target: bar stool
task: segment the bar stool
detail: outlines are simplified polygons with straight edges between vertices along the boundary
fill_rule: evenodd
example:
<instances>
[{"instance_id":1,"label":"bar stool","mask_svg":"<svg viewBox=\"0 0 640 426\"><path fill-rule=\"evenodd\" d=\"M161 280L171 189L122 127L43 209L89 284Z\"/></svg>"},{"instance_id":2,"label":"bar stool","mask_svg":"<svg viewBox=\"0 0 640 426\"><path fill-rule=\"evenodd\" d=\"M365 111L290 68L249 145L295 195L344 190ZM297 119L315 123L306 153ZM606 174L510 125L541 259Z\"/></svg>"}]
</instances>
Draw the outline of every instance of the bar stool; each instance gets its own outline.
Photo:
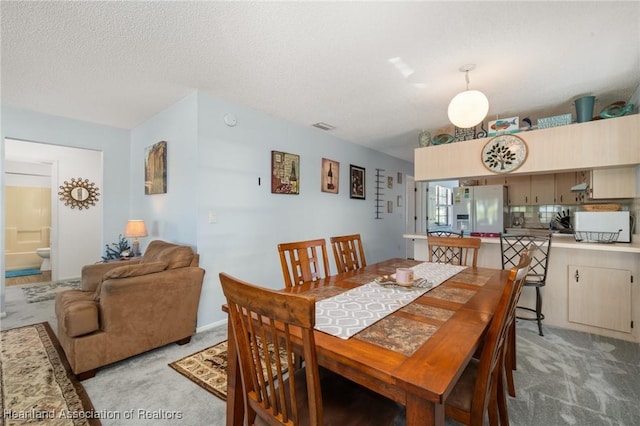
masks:
<instances>
[{"instance_id":1,"label":"bar stool","mask_svg":"<svg viewBox=\"0 0 640 426\"><path fill-rule=\"evenodd\" d=\"M542 312L542 306L541 287L546 285L547 270L551 245L551 236L515 235L501 235L502 269L509 269L517 265L521 251L533 243L537 249L536 255L532 262L530 270L524 285L526 287L535 287L536 293L536 304L535 309L527 307L519 306L517 307L535 313L535 317L517 317L518 319L531 320L537 321L540 336L543 336L542 323L544 316Z\"/></svg>"}]
</instances>

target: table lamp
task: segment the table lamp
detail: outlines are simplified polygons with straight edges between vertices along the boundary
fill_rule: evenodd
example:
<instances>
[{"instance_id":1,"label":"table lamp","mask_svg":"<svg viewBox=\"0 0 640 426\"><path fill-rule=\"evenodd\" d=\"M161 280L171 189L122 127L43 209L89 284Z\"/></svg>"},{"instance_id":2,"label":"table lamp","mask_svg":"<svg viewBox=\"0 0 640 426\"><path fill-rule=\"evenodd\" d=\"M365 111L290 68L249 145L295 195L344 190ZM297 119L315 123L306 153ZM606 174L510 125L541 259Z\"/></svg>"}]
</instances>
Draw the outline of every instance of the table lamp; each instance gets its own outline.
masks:
<instances>
[{"instance_id":1,"label":"table lamp","mask_svg":"<svg viewBox=\"0 0 640 426\"><path fill-rule=\"evenodd\" d=\"M133 238L132 244L133 256L140 256L139 243L138 237L144 237L148 235L145 224L143 220L129 220L126 225L125 232L125 237Z\"/></svg>"}]
</instances>

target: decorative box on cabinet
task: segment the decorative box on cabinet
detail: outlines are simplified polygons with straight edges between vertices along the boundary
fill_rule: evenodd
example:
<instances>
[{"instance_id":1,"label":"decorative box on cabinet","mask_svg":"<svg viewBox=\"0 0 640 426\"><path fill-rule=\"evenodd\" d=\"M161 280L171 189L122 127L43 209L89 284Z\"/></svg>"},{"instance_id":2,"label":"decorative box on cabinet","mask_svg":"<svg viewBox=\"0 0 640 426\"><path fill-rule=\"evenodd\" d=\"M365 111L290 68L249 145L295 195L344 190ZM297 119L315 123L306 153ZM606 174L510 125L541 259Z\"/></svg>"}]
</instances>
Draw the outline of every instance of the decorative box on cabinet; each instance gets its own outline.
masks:
<instances>
[{"instance_id":1,"label":"decorative box on cabinet","mask_svg":"<svg viewBox=\"0 0 640 426\"><path fill-rule=\"evenodd\" d=\"M631 311L632 307L631 282L631 272L627 270L569 265L568 288L568 321L627 333L631 333Z\"/></svg>"}]
</instances>

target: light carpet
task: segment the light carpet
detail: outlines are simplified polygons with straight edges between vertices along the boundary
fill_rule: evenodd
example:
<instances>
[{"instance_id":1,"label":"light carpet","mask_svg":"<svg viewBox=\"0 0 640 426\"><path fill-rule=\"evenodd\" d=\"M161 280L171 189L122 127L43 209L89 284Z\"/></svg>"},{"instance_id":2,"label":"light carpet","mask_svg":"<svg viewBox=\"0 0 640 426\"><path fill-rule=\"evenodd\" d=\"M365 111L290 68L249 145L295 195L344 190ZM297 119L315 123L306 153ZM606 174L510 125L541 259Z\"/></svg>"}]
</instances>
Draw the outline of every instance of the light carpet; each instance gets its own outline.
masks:
<instances>
[{"instance_id":1,"label":"light carpet","mask_svg":"<svg viewBox=\"0 0 640 426\"><path fill-rule=\"evenodd\" d=\"M71 279L67 280L63 280L50 282L40 283L32 285L23 286L21 287L25 295L26 301L28 303L35 303L44 301L53 300L58 292L64 291L70 289L78 289L81 287L81 283L80 279Z\"/></svg>"},{"instance_id":2,"label":"light carpet","mask_svg":"<svg viewBox=\"0 0 640 426\"><path fill-rule=\"evenodd\" d=\"M61 346L47 322L1 331L0 336L1 347L0 356L0 409L3 421L7 426L37 423L53 426L90 426L102 424L97 418L100 414L96 412L85 390L72 373Z\"/></svg>"}]
</instances>

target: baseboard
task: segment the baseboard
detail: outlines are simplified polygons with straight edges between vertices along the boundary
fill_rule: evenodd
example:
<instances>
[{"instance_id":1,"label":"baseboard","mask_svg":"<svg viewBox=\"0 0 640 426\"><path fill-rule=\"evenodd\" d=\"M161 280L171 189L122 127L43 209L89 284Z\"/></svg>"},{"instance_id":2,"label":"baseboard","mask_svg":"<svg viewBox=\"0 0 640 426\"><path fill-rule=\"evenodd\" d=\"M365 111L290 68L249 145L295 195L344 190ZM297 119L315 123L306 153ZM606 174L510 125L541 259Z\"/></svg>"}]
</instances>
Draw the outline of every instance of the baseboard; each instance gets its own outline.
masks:
<instances>
[{"instance_id":1,"label":"baseboard","mask_svg":"<svg viewBox=\"0 0 640 426\"><path fill-rule=\"evenodd\" d=\"M207 331L220 326L222 325L226 325L228 321L225 319L219 321L201 326L196 328L196 333Z\"/></svg>"}]
</instances>

